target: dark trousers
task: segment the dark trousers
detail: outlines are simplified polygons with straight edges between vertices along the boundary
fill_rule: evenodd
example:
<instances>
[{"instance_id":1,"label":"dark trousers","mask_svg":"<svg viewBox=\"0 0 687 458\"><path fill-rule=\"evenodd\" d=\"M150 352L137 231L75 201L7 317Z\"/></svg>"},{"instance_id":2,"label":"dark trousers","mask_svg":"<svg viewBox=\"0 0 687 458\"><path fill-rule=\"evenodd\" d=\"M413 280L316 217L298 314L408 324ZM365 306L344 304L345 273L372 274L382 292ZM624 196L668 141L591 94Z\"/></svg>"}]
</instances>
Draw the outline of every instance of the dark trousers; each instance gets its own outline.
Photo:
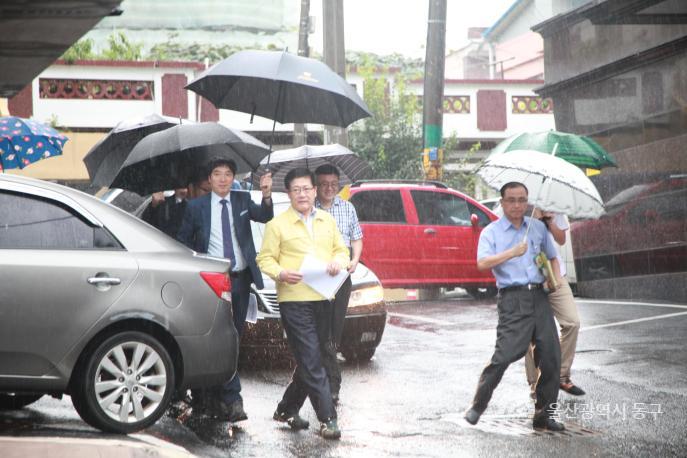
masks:
<instances>
[{"instance_id":1,"label":"dark trousers","mask_svg":"<svg viewBox=\"0 0 687 458\"><path fill-rule=\"evenodd\" d=\"M537 416L550 416L553 411L552 406L557 400L559 389L560 359L560 346L552 311L545 293L541 290L508 291L498 297L498 320L495 350L490 362L482 372L473 402L473 408L481 413L486 409L493 392L508 366L525 355L531 342L535 345L535 361L541 371L536 386L537 401L535 407Z\"/></svg>"},{"instance_id":2,"label":"dark trousers","mask_svg":"<svg viewBox=\"0 0 687 458\"><path fill-rule=\"evenodd\" d=\"M332 302L331 315L331 328L332 326L331 338L327 346L323 358L323 364L327 373L332 393L339 393L342 379L341 372L337 359L337 349L340 344L344 326L345 318L351 293L352 283L350 275L343 283Z\"/></svg>"},{"instance_id":3,"label":"dark trousers","mask_svg":"<svg viewBox=\"0 0 687 458\"><path fill-rule=\"evenodd\" d=\"M245 326L245 322L250 295L250 286L252 282L252 277L248 268L246 268L235 277L231 278L232 290L232 303L233 319L234 325L240 337L241 337ZM223 384L221 391L221 396L225 403L229 404L241 398L240 394L241 390L241 385L238 371L233 378Z\"/></svg>"},{"instance_id":4,"label":"dark trousers","mask_svg":"<svg viewBox=\"0 0 687 458\"><path fill-rule=\"evenodd\" d=\"M309 398L319 421L323 422L336 417L336 413L332 399L329 383L322 361L322 355L331 337L331 301L306 301L302 302L280 302L281 321L286 334L290 349L296 361L296 366L291 380L284 393L283 397L278 406L278 411L290 414L298 413L307 398Z\"/></svg>"},{"instance_id":5,"label":"dark trousers","mask_svg":"<svg viewBox=\"0 0 687 458\"><path fill-rule=\"evenodd\" d=\"M232 295L232 307L233 323L240 337L244 329L250 293L250 286L252 282L252 278L248 267L231 278ZM218 398L222 400L228 405L241 398L241 385L239 376L237 371L234 377L220 386L202 389L193 390L193 399L206 403L211 403ZM222 351L222 349L216 349L216 351Z\"/></svg>"}]
</instances>

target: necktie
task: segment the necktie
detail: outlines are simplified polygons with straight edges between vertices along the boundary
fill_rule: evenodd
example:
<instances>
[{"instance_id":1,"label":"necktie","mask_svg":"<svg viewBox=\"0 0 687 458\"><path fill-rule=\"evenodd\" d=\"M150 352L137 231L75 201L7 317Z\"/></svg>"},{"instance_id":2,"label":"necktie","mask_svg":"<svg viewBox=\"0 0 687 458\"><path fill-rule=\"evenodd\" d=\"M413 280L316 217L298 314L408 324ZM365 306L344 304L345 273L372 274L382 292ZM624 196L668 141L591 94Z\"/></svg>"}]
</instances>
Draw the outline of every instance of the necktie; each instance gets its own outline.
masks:
<instances>
[{"instance_id":1,"label":"necktie","mask_svg":"<svg viewBox=\"0 0 687 458\"><path fill-rule=\"evenodd\" d=\"M227 205L228 202L225 198L219 201L222 205L221 216L223 243L224 257L229 259L231 261L231 265L232 271L235 267L235 258L233 246L229 216L229 211Z\"/></svg>"}]
</instances>

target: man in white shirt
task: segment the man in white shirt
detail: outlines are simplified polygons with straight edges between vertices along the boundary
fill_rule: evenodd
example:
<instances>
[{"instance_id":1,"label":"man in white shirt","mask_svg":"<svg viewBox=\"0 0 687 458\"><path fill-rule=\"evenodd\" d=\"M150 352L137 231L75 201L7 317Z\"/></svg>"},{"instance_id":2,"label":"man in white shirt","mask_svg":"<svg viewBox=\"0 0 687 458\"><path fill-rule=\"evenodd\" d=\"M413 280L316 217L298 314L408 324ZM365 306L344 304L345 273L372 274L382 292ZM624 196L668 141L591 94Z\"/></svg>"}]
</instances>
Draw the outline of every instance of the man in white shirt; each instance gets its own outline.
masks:
<instances>
[{"instance_id":1,"label":"man in white shirt","mask_svg":"<svg viewBox=\"0 0 687 458\"><path fill-rule=\"evenodd\" d=\"M251 220L265 223L273 218L273 207L271 197L272 178L270 173L261 177L260 186L263 196L260 206L253 202L248 191L232 190L237 167L234 161L219 158L210 162L208 176L211 192L188 203L177 239L195 251L231 260L232 307L234 324L239 334L242 334L248 307L251 282L259 289L263 288L262 276L256 262L256 255L250 222ZM215 415L231 422L236 422L248 419L243 407L239 377L237 373L234 378L215 390L217 399L213 399L208 407L215 411ZM194 398L199 397L194 392Z\"/></svg>"}]
</instances>

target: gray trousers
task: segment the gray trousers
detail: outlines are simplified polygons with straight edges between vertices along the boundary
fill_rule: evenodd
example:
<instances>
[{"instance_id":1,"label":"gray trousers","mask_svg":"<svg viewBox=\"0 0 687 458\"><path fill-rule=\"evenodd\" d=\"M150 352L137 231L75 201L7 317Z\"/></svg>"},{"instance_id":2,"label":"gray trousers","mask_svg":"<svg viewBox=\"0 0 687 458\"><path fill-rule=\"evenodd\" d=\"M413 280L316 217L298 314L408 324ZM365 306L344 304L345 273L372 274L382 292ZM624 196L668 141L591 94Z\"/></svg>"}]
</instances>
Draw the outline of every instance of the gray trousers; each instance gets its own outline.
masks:
<instances>
[{"instance_id":1,"label":"gray trousers","mask_svg":"<svg viewBox=\"0 0 687 458\"><path fill-rule=\"evenodd\" d=\"M499 295L497 304L498 312L497 338L494 353L489 364L482 372L473 402L473 408L481 413L486 409L493 392L508 366L525 355L531 342L535 347L535 362L540 371L536 387L537 400L535 416L550 416L553 412L552 404L556 403L559 390L559 379L561 358L559 341L552 311L546 295L542 290L522 291L509 291Z\"/></svg>"}]
</instances>

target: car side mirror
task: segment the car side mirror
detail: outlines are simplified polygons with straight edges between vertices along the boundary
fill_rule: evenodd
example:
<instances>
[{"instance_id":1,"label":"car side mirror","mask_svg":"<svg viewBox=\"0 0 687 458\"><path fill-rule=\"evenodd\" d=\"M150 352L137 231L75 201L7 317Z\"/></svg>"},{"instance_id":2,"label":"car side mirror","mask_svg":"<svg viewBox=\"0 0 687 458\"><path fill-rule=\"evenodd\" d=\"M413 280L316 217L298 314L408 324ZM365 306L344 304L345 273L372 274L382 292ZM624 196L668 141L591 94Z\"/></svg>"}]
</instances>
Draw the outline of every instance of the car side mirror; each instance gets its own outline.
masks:
<instances>
[{"instance_id":1,"label":"car side mirror","mask_svg":"<svg viewBox=\"0 0 687 458\"><path fill-rule=\"evenodd\" d=\"M479 218L476 214L472 213L470 217L471 224L473 228L478 228L479 226Z\"/></svg>"}]
</instances>

